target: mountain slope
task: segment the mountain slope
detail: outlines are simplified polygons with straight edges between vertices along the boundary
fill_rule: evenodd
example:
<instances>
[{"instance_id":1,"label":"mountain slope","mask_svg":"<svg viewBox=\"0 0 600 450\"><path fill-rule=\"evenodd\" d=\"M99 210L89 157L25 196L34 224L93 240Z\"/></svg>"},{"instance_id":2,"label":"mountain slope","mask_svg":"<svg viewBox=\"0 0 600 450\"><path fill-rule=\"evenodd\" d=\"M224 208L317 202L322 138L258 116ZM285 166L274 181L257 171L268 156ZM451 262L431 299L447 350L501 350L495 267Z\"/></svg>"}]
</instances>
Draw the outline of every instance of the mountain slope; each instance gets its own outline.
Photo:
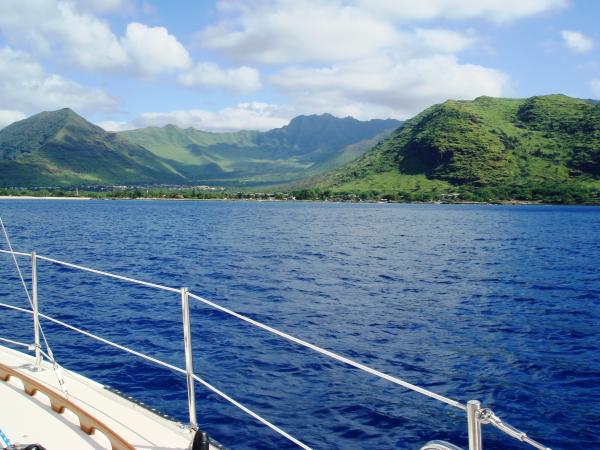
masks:
<instances>
[{"instance_id":1,"label":"mountain slope","mask_svg":"<svg viewBox=\"0 0 600 450\"><path fill-rule=\"evenodd\" d=\"M551 95L522 99L506 99L481 97L473 101L449 101L429 108L409 121L382 143L353 162L321 178L316 186L337 191L356 191L375 190L405 197L412 193L470 192L499 198L512 197L535 198L549 193L596 192L600 190L600 105L560 95Z\"/></svg>"},{"instance_id":2,"label":"mountain slope","mask_svg":"<svg viewBox=\"0 0 600 450\"><path fill-rule=\"evenodd\" d=\"M117 134L124 138L148 149L162 158L168 159L187 164L197 164L213 161L197 151L206 147L213 150L216 146L223 145L234 147L245 147L252 146L254 138L258 132L252 131L243 131L232 133L217 133L207 132L191 128L182 129L173 125L167 125L163 127L150 127L120 132Z\"/></svg>"},{"instance_id":3,"label":"mountain slope","mask_svg":"<svg viewBox=\"0 0 600 450\"><path fill-rule=\"evenodd\" d=\"M180 182L185 178L172 167L141 146L130 143L114 133L109 133L85 120L70 109L64 109L56 111L40 113L29 118L12 124L0 131L0 186L50 186L84 184L109 184L166 183Z\"/></svg>"},{"instance_id":4,"label":"mountain slope","mask_svg":"<svg viewBox=\"0 0 600 450\"><path fill-rule=\"evenodd\" d=\"M283 183L327 170L354 159L372 147L374 138L381 139L402 123L395 120L373 120L366 122L347 117L342 119L325 114L318 116L299 116L292 120L289 125L265 132L251 131L242 131L234 133L210 133L191 128L183 129L170 125L160 128L152 127L122 132L118 134L133 143L143 146L165 160L188 178L196 182L227 185L249 185Z\"/></svg>"},{"instance_id":5,"label":"mountain slope","mask_svg":"<svg viewBox=\"0 0 600 450\"><path fill-rule=\"evenodd\" d=\"M289 125L260 134L255 141L258 146L270 148L274 150L279 149L280 156L285 157L297 156L304 160L321 162L339 154L341 150L348 146L373 137L381 133L388 132L399 127L401 123L394 119L380 120L360 121L351 117L337 118L329 114L321 115L299 116L290 121Z\"/></svg>"}]
</instances>

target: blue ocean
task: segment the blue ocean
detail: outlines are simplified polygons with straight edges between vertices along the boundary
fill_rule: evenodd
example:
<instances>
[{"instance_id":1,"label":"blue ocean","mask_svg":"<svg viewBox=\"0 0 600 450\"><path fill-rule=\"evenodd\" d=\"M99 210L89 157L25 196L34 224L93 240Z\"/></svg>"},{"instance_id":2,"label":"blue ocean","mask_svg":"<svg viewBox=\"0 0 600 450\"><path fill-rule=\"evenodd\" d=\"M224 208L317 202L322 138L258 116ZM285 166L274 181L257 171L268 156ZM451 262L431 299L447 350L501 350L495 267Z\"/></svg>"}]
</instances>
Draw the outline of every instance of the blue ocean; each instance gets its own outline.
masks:
<instances>
[{"instance_id":1,"label":"blue ocean","mask_svg":"<svg viewBox=\"0 0 600 450\"><path fill-rule=\"evenodd\" d=\"M191 291L266 324L390 374L462 402L477 398L504 420L554 449L600 449L600 208L567 206L411 205L208 201L204 202L0 200L0 214L9 231L15 250L30 252ZM192 300L191 315L195 373L315 449L417 449L430 439L444 439L466 448L466 418L461 411L329 359ZM41 312L180 367L184 367L180 298L177 294L149 289L39 261L39 299ZM122 391L184 423L187 419L186 385L184 377L48 322L41 322L59 363ZM283 449L295 446L197 384L197 410L200 426L229 449ZM26 307L27 301L9 256L0 255L0 302ZM32 342L31 316L3 309L0 313L0 336ZM530 449L487 425L484 429L485 449ZM29 259L20 257L22 267L29 277Z\"/></svg>"}]
</instances>

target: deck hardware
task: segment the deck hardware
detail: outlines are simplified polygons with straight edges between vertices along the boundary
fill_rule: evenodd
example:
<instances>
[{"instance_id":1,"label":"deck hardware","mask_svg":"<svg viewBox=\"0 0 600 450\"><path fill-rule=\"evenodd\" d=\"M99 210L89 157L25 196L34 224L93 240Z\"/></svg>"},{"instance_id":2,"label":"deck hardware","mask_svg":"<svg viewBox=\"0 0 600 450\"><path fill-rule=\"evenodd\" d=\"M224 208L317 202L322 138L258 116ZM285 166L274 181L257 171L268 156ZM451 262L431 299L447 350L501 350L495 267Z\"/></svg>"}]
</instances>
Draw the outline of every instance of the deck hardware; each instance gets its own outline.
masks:
<instances>
[{"instance_id":1,"label":"deck hardware","mask_svg":"<svg viewBox=\"0 0 600 450\"><path fill-rule=\"evenodd\" d=\"M482 436L481 423L479 416L480 406L480 402L477 400L471 400L467 402L467 416L468 428L469 450L483 450L482 440Z\"/></svg>"}]
</instances>

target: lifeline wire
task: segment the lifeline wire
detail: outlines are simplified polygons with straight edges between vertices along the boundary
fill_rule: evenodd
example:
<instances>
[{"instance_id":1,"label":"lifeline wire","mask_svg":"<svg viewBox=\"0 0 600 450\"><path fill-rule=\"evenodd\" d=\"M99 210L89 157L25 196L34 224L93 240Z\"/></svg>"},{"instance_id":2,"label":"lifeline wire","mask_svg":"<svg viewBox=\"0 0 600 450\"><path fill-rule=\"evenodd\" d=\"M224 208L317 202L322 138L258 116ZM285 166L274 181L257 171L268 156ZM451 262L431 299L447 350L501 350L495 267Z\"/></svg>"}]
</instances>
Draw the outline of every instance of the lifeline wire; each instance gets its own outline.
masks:
<instances>
[{"instance_id":1,"label":"lifeline wire","mask_svg":"<svg viewBox=\"0 0 600 450\"><path fill-rule=\"evenodd\" d=\"M68 324L52 317L39 313L40 317L61 326L89 337L103 343L139 357L146 360L169 369L175 372L185 375L186 371L176 366L169 364L145 354L131 349L127 347L101 337L77 327ZM193 374L194 380L243 411L266 426L305 450L312 450L310 447L261 416L223 392L195 374ZM0 303L0 307L4 307L10 309L30 314L32 314L32 311L11 305Z\"/></svg>"},{"instance_id":2,"label":"lifeline wire","mask_svg":"<svg viewBox=\"0 0 600 450\"><path fill-rule=\"evenodd\" d=\"M190 293L189 296L205 304L223 312L288 340L358 369L406 388L442 402L462 410L466 410L466 406L457 401L438 394L382 372L350 359L295 337L252 319L194 294Z\"/></svg>"},{"instance_id":3,"label":"lifeline wire","mask_svg":"<svg viewBox=\"0 0 600 450\"><path fill-rule=\"evenodd\" d=\"M190 292L189 296L211 307L285 339L380 378L462 410L466 410L466 405L382 372L283 332L194 294ZM501 431L518 440L541 450L551 450L525 434L502 421L489 410L485 408L480 411L486 416L480 419L483 424L491 424ZM39 313L40 317L137 356L180 373L187 373L182 369L156 359L85 331L43 314ZM193 379L291 441L304 449L311 449L287 433L225 394L193 373ZM179 289L147 282L62 261L42 256L36 258L71 268L111 277L124 281L173 292L181 292ZM14 255L23 256L32 256L28 253L13 252L5 227L0 217L0 224L3 229L10 251L0 250L0 253L11 253L31 305L32 303L26 285ZM11 305L0 303L0 307L5 307L11 309L33 314L33 310L29 310ZM60 367L51 357L58 375ZM42 330L42 335L49 351L51 351ZM59 379L62 388L64 382ZM9 341L1 337L0 340Z\"/></svg>"}]
</instances>

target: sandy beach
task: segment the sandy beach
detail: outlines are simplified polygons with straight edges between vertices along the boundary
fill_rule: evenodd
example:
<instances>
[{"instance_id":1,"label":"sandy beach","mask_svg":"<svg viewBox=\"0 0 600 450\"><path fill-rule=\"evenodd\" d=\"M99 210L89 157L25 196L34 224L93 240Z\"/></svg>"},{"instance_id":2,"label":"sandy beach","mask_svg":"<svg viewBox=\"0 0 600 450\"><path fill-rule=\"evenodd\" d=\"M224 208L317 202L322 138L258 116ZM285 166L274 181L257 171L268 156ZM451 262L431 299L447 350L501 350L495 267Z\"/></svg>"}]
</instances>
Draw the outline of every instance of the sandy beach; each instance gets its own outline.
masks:
<instances>
[{"instance_id":1,"label":"sandy beach","mask_svg":"<svg viewBox=\"0 0 600 450\"><path fill-rule=\"evenodd\" d=\"M91 197L64 197L42 196L39 197L35 196L0 196L0 200L8 199L21 200L23 199L28 200L91 200Z\"/></svg>"}]
</instances>

